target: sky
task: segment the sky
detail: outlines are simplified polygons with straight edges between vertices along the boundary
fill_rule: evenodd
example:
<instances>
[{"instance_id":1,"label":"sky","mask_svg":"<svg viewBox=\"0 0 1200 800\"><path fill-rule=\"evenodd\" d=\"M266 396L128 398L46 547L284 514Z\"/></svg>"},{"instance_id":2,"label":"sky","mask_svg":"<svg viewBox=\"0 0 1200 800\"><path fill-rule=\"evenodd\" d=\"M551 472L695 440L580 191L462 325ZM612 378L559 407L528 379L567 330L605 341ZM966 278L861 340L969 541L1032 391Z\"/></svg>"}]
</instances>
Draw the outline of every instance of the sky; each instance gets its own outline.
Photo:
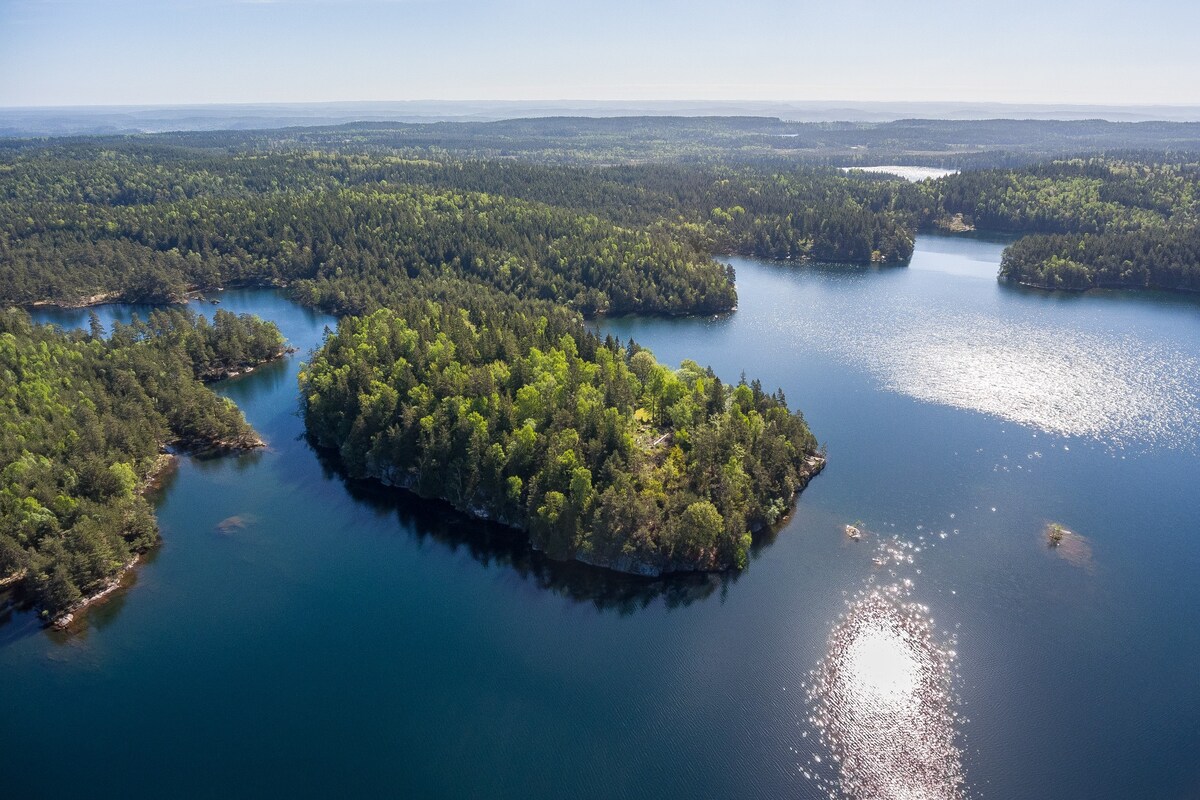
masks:
<instances>
[{"instance_id":1,"label":"sky","mask_svg":"<svg viewBox=\"0 0 1200 800\"><path fill-rule=\"evenodd\" d=\"M112 105L390 100L575 100L972 101L1063 104L1200 105L1200 3L1195 0L1092 0L984 2L977 0L844 0L816 3L799 0L557 0L0 0L0 106Z\"/></svg>"}]
</instances>

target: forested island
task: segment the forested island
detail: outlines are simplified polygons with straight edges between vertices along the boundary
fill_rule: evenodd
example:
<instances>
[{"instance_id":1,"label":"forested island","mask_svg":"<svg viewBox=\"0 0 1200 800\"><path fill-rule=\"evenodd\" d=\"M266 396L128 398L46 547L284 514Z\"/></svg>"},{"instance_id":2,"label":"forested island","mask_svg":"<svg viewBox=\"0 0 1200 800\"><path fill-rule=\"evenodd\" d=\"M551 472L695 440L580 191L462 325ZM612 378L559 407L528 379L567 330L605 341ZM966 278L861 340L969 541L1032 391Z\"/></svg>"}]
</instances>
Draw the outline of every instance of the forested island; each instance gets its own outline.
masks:
<instances>
[{"instance_id":1,"label":"forested island","mask_svg":"<svg viewBox=\"0 0 1200 800\"><path fill-rule=\"evenodd\" d=\"M675 372L660 365L649 351L596 336L566 312L480 295L464 308L422 301L344 321L300 377L307 428L318 444L336 449L349 472L446 501L462 512L527 530L535 547L558 559L574 559L638 574L745 567L752 530L777 523L789 510L794 496L825 463L801 414L789 412L782 393L766 394L757 383L729 385L691 361Z\"/></svg>"},{"instance_id":2,"label":"forested island","mask_svg":"<svg viewBox=\"0 0 1200 800\"><path fill-rule=\"evenodd\" d=\"M0 580L34 601L48 621L60 618L87 597L108 588L134 557L158 541L157 524L142 491L175 451L239 450L263 444L231 402L213 393L200 381L281 356L285 345L275 324L218 311L213 323L183 310L156 310L147 319L104 331L93 318L92 331L66 333L54 326L33 324L23 310L0 310L0 403L4 430L0 442Z\"/></svg>"}]
</instances>

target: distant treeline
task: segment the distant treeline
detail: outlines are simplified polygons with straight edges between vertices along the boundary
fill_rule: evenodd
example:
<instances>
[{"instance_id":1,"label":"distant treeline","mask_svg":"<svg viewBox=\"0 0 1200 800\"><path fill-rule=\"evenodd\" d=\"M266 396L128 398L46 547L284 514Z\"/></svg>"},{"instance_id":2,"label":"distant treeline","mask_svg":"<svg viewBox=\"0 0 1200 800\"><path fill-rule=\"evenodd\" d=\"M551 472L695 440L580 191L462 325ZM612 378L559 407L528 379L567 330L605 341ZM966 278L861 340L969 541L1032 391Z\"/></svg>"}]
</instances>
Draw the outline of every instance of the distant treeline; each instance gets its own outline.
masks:
<instances>
[{"instance_id":1,"label":"distant treeline","mask_svg":"<svg viewBox=\"0 0 1200 800\"><path fill-rule=\"evenodd\" d=\"M1018 170L990 170L958 174L927 185L927 190L937 194L932 206L944 214L962 214L964 222L985 230L1030 234L1011 245L1004 253L1000 276L1042 288L1079 290L1097 287L1200 290L1200 161L1177 157L1131 154L1122 156L1057 161Z\"/></svg>"},{"instance_id":2,"label":"distant treeline","mask_svg":"<svg viewBox=\"0 0 1200 800\"><path fill-rule=\"evenodd\" d=\"M18 304L49 300L71 302L113 291L130 300L176 300L190 287L208 288L232 283L289 284L298 299L336 312L357 313L377 306L381 298L412 294L412 282L450 277L535 299L555 299L587 313L708 313L730 309L737 303L730 270L712 259L713 251L785 259L906 262L912 249L911 189L901 182L815 169L778 172L728 168L628 167L601 169L329 153L213 154L127 141L106 148L95 144L22 150L0 159L0 302Z\"/></svg>"},{"instance_id":3,"label":"distant treeline","mask_svg":"<svg viewBox=\"0 0 1200 800\"><path fill-rule=\"evenodd\" d=\"M910 119L885 122L791 122L769 117L702 117L640 116L636 117L550 117L480 122L416 123L372 122L262 130L162 133L137 137L140 141L219 151L331 151L387 154L412 153L494 160L522 160L548 164L601 165L657 163L754 165L786 170L799 164L835 166L905 164L970 169L1022 166L1056 157L1132 149L1200 153L1200 122L1113 122L1102 120L965 120ZM30 147L29 141L6 139L0 122L0 149ZM93 142L95 137L58 140ZM116 136L99 141L123 142Z\"/></svg>"},{"instance_id":4,"label":"distant treeline","mask_svg":"<svg viewBox=\"0 0 1200 800\"><path fill-rule=\"evenodd\" d=\"M155 517L138 487L158 464L163 446L187 449L244 448L259 442L233 403L214 394L198 380L237 365L266 360L280 354L283 342L274 324L219 311L213 323L184 310L154 311L146 322L116 323L108 337L94 317L91 332L64 332L53 326L32 324L25 311L0 309L0 498L0 580L11 581L52 619L81 597L102 587L137 553L157 541Z\"/></svg>"},{"instance_id":5,"label":"distant treeline","mask_svg":"<svg viewBox=\"0 0 1200 800\"><path fill-rule=\"evenodd\" d=\"M77 302L111 292L130 300L176 300L188 290L233 284L286 285L299 301L339 313L364 313L389 302L426 294L422 284L458 280L534 299L555 300L585 313L719 313L736 305L732 273L710 254L730 253L786 260L904 263L910 258L915 228L957 215L980 230L1070 237L1026 240L1009 251L1002 275L1051 289L1102 286L1195 288L1198 160L1186 153L1127 152L1002 169L976 170L914 185L894 178L811 167L657 163L600 167L460 158L431 147L418 151L315 151L277 147L261 150L231 145L250 134L226 133L88 141L12 149L0 157L0 303ZM335 144L332 130L253 133L253 137L315 137L314 143ZM197 150L167 143L198 137L211 146ZM568 131L583 123L562 121Z\"/></svg>"}]
</instances>

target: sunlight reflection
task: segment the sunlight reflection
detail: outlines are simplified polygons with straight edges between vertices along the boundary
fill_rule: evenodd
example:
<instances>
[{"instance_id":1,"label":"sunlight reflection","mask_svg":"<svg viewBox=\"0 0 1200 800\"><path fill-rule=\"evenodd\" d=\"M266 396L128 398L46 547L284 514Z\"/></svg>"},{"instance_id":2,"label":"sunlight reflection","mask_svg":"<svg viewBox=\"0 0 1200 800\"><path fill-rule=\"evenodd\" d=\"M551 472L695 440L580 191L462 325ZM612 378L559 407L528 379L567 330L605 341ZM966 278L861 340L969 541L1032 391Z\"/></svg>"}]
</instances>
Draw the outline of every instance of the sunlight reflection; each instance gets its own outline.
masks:
<instances>
[{"instance_id":1,"label":"sunlight reflection","mask_svg":"<svg viewBox=\"0 0 1200 800\"><path fill-rule=\"evenodd\" d=\"M898 706L910 701L916 694L919 664L902 636L895 631L881 626L872 625L855 637L847 650L845 662L846 673L855 676L849 687L859 704L883 704Z\"/></svg>"},{"instance_id":2,"label":"sunlight reflection","mask_svg":"<svg viewBox=\"0 0 1200 800\"><path fill-rule=\"evenodd\" d=\"M1087 437L1120 447L1143 443L1192 448L1200 438L1200 400L1194 382L1200 363L1181 351L1171 351L1135 336L1083 330L956 311L936 313L900 298L880 298L872 314L864 316L853 300L831 295L799 320L789 306L772 320L783 334L851 361L874 374L887 389L925 401L983 412L1059 435ZM840 325L839 320L856 319L855 326Z\"/></svg>"},{"instance_id":3,"label":"sunlight reflection","mask_svg":"<svg viewBox=\"0 0 1200 800\"><path fill-rule=\"evenodd\" d=\"M817 672L811 695L816 712L814 720L838 770L835 795L865 800L955 800L964 796L961 752L956 742L956 716L953 689L954 651L937 643L927 608L907 600L907 585L900 583L889 587L872 588L855 598L831 635L828 653Z\"/></svg>"}]
</instances>

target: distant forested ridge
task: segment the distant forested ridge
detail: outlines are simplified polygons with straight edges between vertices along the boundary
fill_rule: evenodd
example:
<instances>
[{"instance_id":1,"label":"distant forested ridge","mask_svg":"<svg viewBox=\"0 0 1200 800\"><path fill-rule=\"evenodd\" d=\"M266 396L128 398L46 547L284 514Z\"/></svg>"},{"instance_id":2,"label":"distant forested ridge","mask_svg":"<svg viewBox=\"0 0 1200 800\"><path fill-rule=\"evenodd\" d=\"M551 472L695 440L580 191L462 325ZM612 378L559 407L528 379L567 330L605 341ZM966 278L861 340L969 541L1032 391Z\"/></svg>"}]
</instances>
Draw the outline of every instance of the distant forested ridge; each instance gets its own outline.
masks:
<instances>
[{"instance_id":1,"label":"distant forested ridge","mask_svg":"<svg viewBox=\"0 0 1200 800\"><path fill-rule=\"evenodd\" d=\"M765 116L636 116L591 118L575 116L475 121L412 122L366 121L321 125L318 117L274 130L204 130L143 135L141 140L198 150L327 151L393 154L433 153L464 159L517 160L547 164L607 166L617 164L753 165L785 170L799 164L834 166L903 164L968 169L1016 167L1067 156L1090 155L1119 150L1200 153L1200 122L1006 119L954 120L923 118L877 122L793 121ZM178 131L197 122L195 115L177 110L155 120L152 112L144 123L149 130ZM3 138L18 134L20 123L6 131L4 117L22 116L21 110L0 111L0 148L30 147L31 141ZM112 128L90 126L91 133L136 132L135 114L121 108ZM89 125L31 126L54 135L89 130ZM121 141L91 137L56 141ZM237 125L246 124L239 108Z\"/></svg>"},{"instance_id":2,"label":"distant forested ridge","mask_svg":"<svg viewBox=\"0 0 1200 800\"><path fill-rule=\"evenodd\" d=\"M926 190L938 195L929 207L939 207L944 214L960 214L964 222L979 229L1028 234L1005 249L1000 276L1028 285L1051 289L1081 290L1099 287L1200 291L1200 161L1160 154L1134 154L1122 156L1063 160L1016 170L991 170L961 173L926 185Z\"/></svg>"},{"instance_id":3,"label":"distant forested ridge","mask_svg":"<svg viewBox=\"0 0 1200 800\"><path fill-rule=\"evenodd\" d=\"M597 337L561 307L540 308L494 295L478 295L468 308L419 301L359 318L346 318L300 377L307 429L319 444L336 449L350 475L373 478L447 501L461 511L527 530L534 546L550 555L650 575L683 570L714 570L745 566L753 529L775 523L789 511L794 495L823 464L813 436L799 413L790 413L781 393L767 394L755 383L730 386L691 361L674 372L660 365L648 351Z\"/></svg>"},{"instance_id":4,"label":"distant forested ridge","mask_svg":"<svg viewBox=\"0 0 1200 800\"><path fill-rule=\"evenodd\" d=\"M134 554L152 545L159 536L154 516L139 487L159 467L164 447L194 450L247 448L262 444L233 403L211 392L199 379L220 375L232 366L263 362L282 353L283 340L274 324L219 311L213 323L183 310L154 311L144 323L116 324L108 337L94 318L91 332L64 332L53 326L32 324L25 311L0 309L0 508L0 582L14 583L52 619L67 610L80 598L106 586Z\"/></svg>"}]
</instances>

